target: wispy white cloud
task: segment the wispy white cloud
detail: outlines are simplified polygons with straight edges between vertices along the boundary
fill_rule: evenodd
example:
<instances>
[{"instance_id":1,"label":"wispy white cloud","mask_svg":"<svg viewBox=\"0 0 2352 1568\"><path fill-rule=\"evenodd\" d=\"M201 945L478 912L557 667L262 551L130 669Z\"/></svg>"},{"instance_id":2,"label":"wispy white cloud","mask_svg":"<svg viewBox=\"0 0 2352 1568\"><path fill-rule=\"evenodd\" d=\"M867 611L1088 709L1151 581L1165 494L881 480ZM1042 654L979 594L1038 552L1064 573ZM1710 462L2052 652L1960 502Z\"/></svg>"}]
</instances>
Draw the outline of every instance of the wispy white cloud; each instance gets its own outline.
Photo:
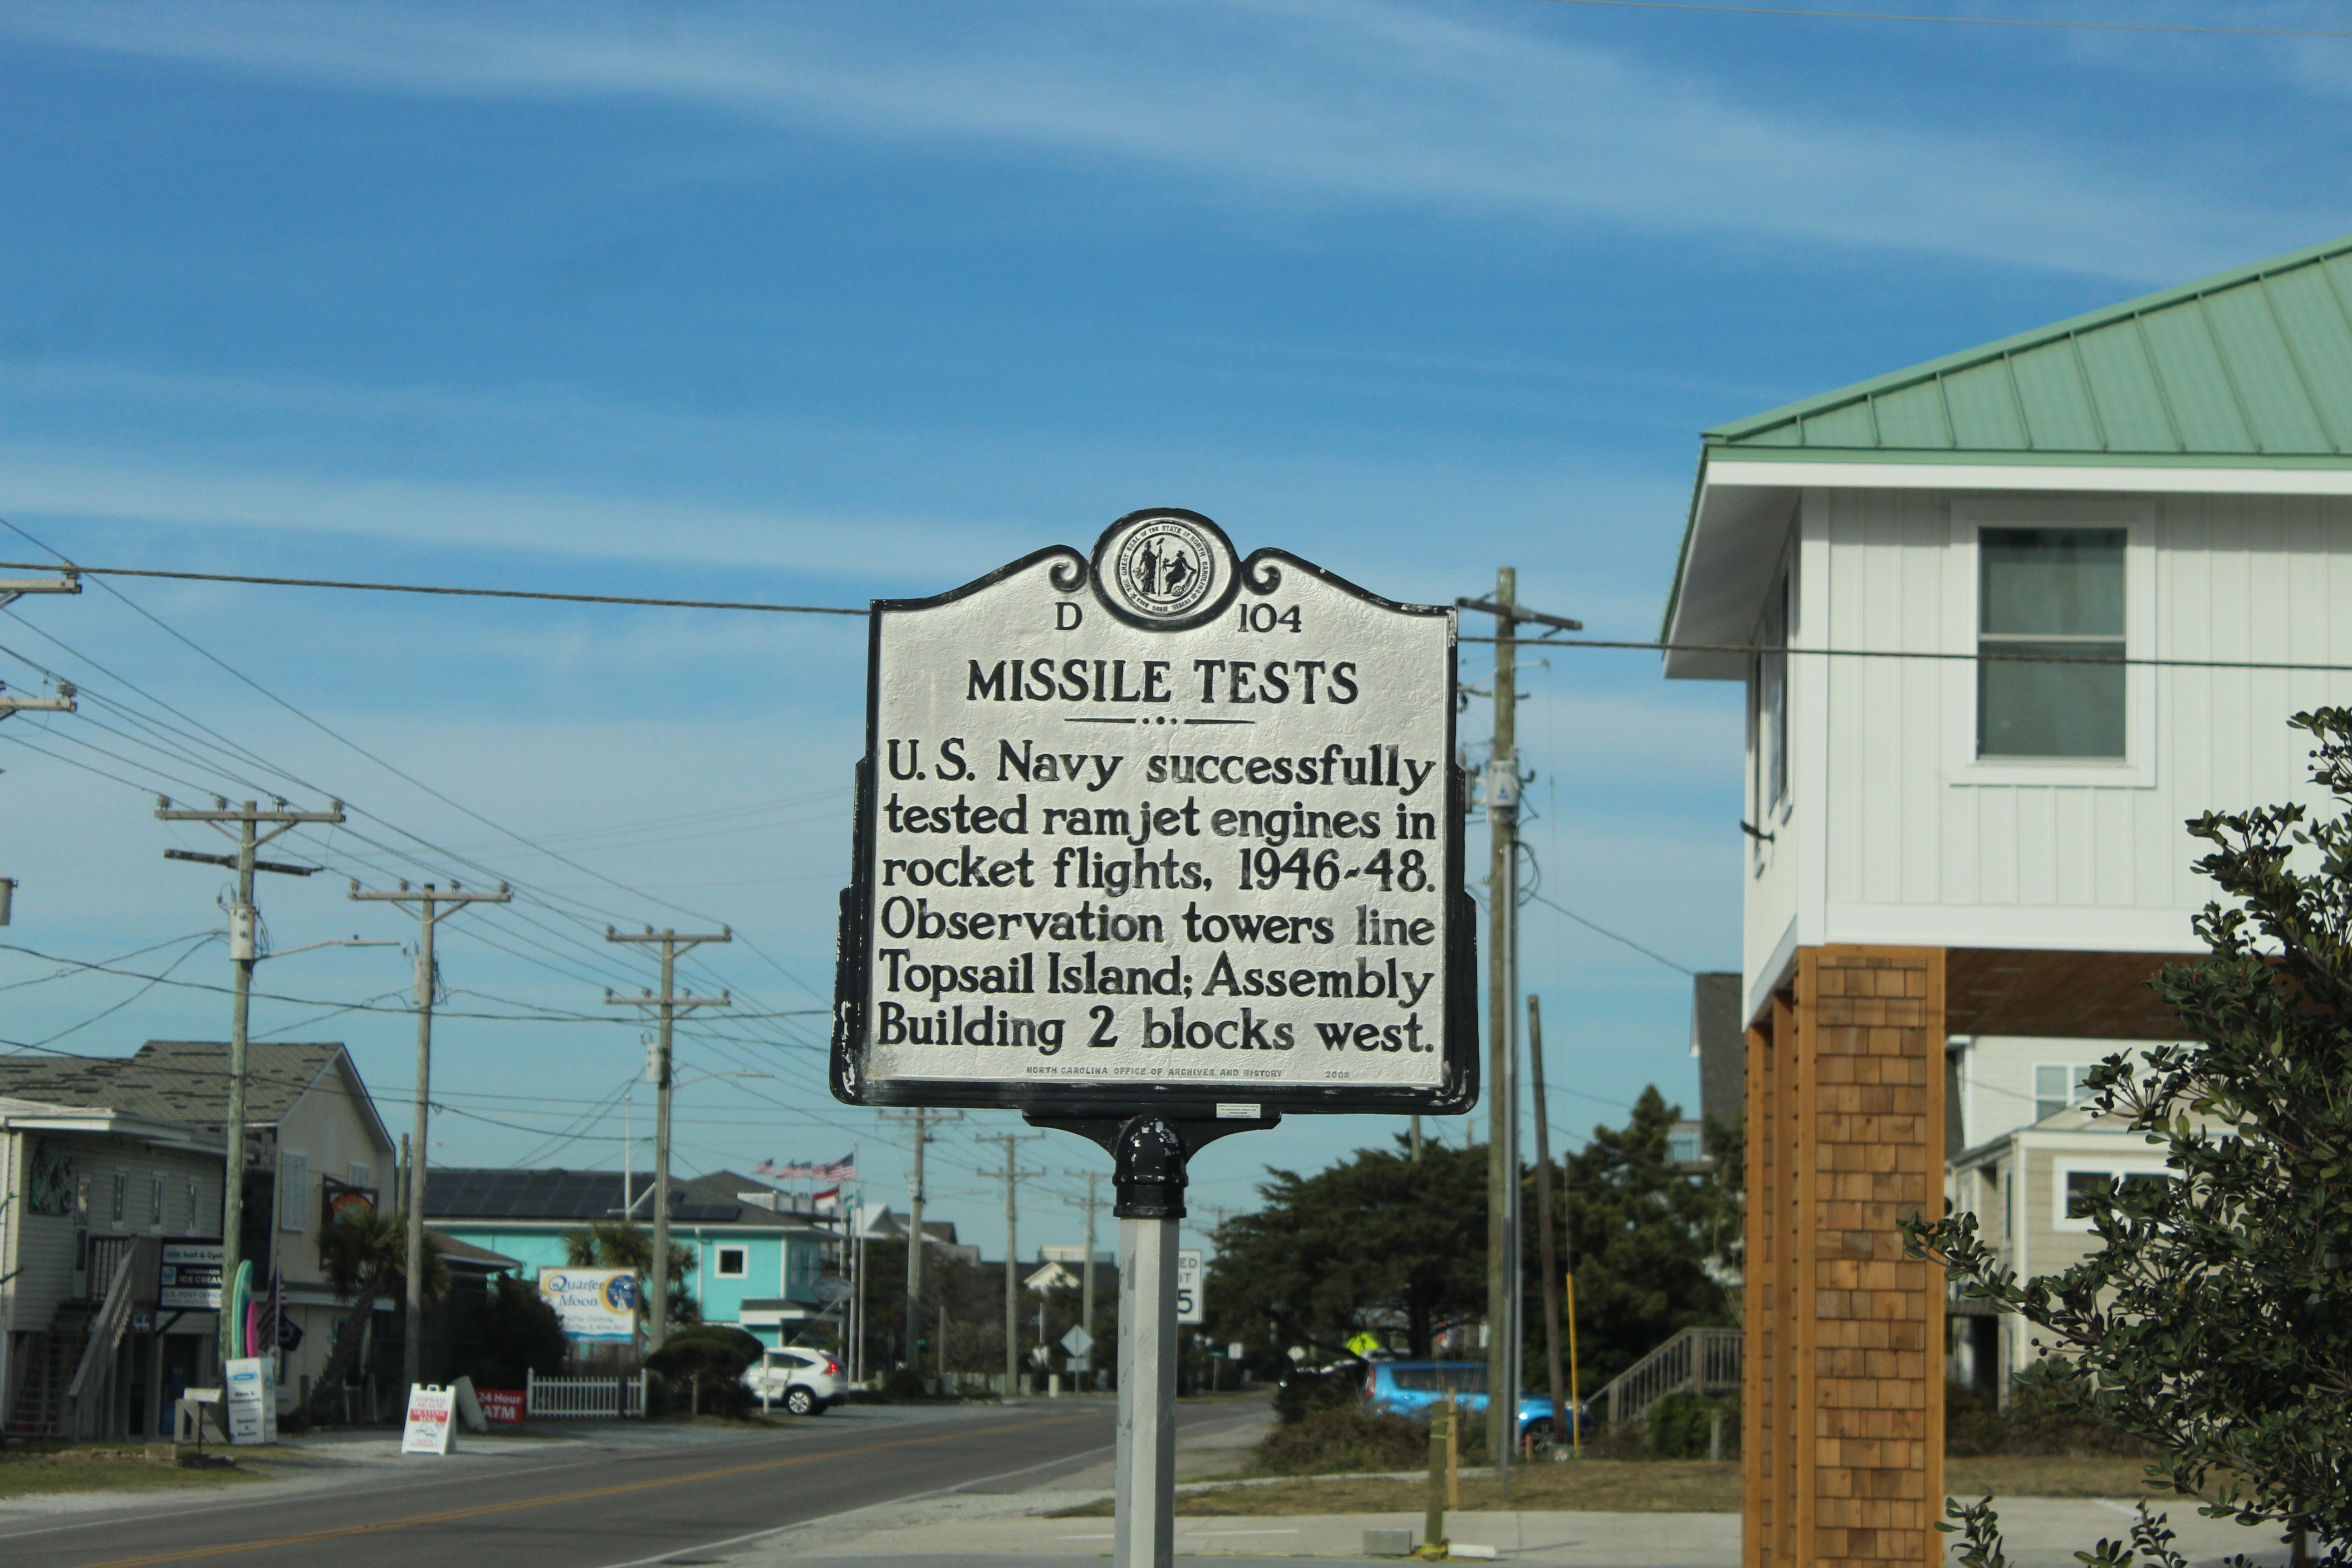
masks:
<instances>
[{"instance_id":1,"label":"wispy white cloud","mask_svg":"<svg viewBox=\"0 0 2352 1568\"><path fill-rule=\"evenodd\" d=\"M1535 20L1383 0L1139 0L1115 5L802 7L673 11L655 28L639 10L489 5L434 9L261 0L196 6L75 3L12 7L4 25L19 37L366 91L548 100L626 96L871 138L951 146L994 143L1198 177L1231 193L1621 226L1654 233L1738 232L1845 245L1900 247L2102 275L2169 279L2242 258L2253 233L2288 242L2331 226L2322 211L2265 211L2233 189L2197 189L2035 133L1951 131L1785 103L1602 47L1564 41Z\"/></svg>"},{"instance_id":2,"label":"wispy white cloud","mask_svg":"<svg viewBox=\"0 0 2352 1568\"><path fill-rule=\"evenodd\" d=\"M210 466L195 461L146 461L120 450L67 451L48 443L5 441L0 447L9 508L16 515L383 538L416 545L532 551L552 555L752 565L802 572L871 576L879 559L919 556L950 573L996 565L1003 550L952 526L682 501L677 497L400 478L341 476L251 466Z\"/></svg>"}]
</instances>

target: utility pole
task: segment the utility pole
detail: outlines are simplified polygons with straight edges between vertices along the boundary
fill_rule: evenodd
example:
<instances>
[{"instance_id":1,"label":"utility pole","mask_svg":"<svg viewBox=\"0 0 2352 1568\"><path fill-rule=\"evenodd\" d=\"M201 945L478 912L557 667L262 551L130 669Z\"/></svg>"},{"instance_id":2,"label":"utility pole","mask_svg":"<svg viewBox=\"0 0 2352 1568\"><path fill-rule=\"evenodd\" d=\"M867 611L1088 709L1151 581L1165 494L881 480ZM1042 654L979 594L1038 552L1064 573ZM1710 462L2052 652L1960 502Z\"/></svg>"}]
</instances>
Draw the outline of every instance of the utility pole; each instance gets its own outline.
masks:
<instances>
[{"instance_id":1,"label":"utility pole","mask_svg":"<svg viewBox=\"0 0 2352 1568\"><path fill-rule=\"evenodd\" d=\"M921 1373L920 1338L920 1300L923 1267L924 1233L922 1229L925 1197L925 1148L934 1134L929 1130L935 1123L963 1119L961 1113L917 1109L909 1112L881 1112L881 1121L911 1122L913 1127L913 1160L910 1184L905 1314L905 1367L918 1374Z\"/></svg>"},{"instance_id":2,"label":"utility pole","mask_svg":"<svg viewBox=\"0 0 2352 1568\"><path fill-rule=\"evenodd\" d=\"M234 857L166 848L164 858L228 867L237 872L236 894L229 914L234 986L226 1105L223 1227L223 1309L219 1315L218 1340L222 1361L238 1359L237 1334L242 1331L226 1306L234 1293L241 1254L249 1005L253 973L258 960L254 889L257 871L308 877L320 868L257 860L256 850L302 823L341 824L345 820L339 800L326 812L294 812L281 798L268 811L250 800L236 809L217 796L212 808L174 808L168 798L159 797L155 816L161 820L205 822L233 839L238 849ZM268 832L257 831L263 823L273 824Z\"/></svg>"},{"instance_id":3,"label":"utility pole","mask_svg":"<svg viewBox=\"0 0 2352 1568\"><path fill-rule=\"evenodd\" d=\"M77 712L75 687L69 682L58 681L56 698L20 697L7 692L0 682L0 720L21 711ZM78 574L69 573L56 578L26 579L0 579L0 609L26 594L79 594L81 587ZM17 884L13 878L0 878L0 927L11 923L13 895ZM6 1362L5 1347L0 1347L0 1383L5 1383Z\"/></svg>"},{"instance_id":4,"label":"utility pole","mask_svg":"<svg viewBox=\"0 0 2352 1568\"><path fill-rule=\"evenodd\" d=\"M1517 626L1529 621L1559 630L1582 630L1581 622L1527 610L1516 602L1516 570L1500 567L1493 600L1457 600L1458 605L1495 616L1495 726L1484 795L1491 835L1489 892L1489 1142L1487 1437L1506 1501L1508 1495L1508 1463L1517 1426L1518 1339L1518 1216L1517 1030L1518 868L1517 841L1521 780L1516 749L1516 651Z\"/></svg>"},{"instance_id":5,"label":"utility pole","mask_svg":"<svg viewBox=\"0 0 2352 1568\"><path fill-rule=\"evenodd\" d=\"M716 998L679 995L674 988L677 955L706 942L731 942L731 927L719 934L682 935L669 929L656 933L649 925L643 933L619 933L608 927L607 942L660 945L660 994L646 992L637 998L615 996L608 988L605 1004L658 1009L658 1035L656 1047L656 1091L653 1251L649 1282L650 1302L649 1351L658 1352L666 1342L668 1299L669 1193L668 1178L673 1066L673 1023L678 1011L732 1005L728 992Z\"/></svg>"},{"instance_id":6,"label":"utility pole","mask_svg":"<svg viewBox=\"0 0 2352 1568\"><path fill-rule=\"evenodd\" d=\"M1491 839L1489 889L1489 1138L1487 1446L1501 1476L1506 1477L1516 1427L1515 1322L1509 1283L1515 1247L1511 1218L1517 1190L1512 1038L1516 1007L1510 983L1512 928L1517 912L1516 887L1518 784L1516 752L1515 568L1499 569L1495 599L1494 732L1485 796Z\"/></svg>"},{"instance_id":7,"label":"utility pole","mask_svg":"<svg viewBox=\"0 0 2352 1568\"><path fill-rule=\"evenodd\" d=\"M5 683L0 683L0 720L20 711L77 712L76 689L70 682L58 682L57 698L23 697L5 692ZM23 592L79 592L78 578L69 588L0 581L0 606L4 606ZM12 916L13 895L17 884L13 878L0 878L0 926L9 925ZM5 1370L5 1352L0 1352L0 1370Z\"/></svg>"},{"instance_id":8,"label":"utility pole","mask_svg":"<svg viewBox=\"0 0 2352 1568\"><path fill-rule=\"evenodd\" d=\"M420 939L416 952L415 988L418 1024L414 1114L405 1194L406 1257L403 1346L403 1386L412 1389L421 1382L421 1338L425 1200L429 1155L428 1124L432 1022L437 975L435 950L437 923L476 903L510 901L511 892L503 882L497 892L467 892L453 880L447 890L429 882L413 890L404 879L396 891L363 891L354 879L348 896L355 901L389 901L419 919Z\"/></svg>"},{"instance_id":9,"label":"utility pole","mask_svg":"<svg viewBox=\"0 0 2352 1568\"><path fill-rule=\"evenodd\" d=\"M1082 1279L1082 1310L1080 1321L1088 1335L1092 1336L1096 1297L1096 1270L1097 1215L1101 1204L1097 1191L1101 1173L1096 1170L1063 1172L1066 1176L1084 1176L1087 1185L1084 1205L1087 1216ZM1092 1367L1092 1350L1090 1346L1086 1357L1087 1386L1091 1387Z\"/></svg>"},{"instance_id":10,"label":"utility pole","mask_svg":"<svg viewBox=\"0 0 2352 1568\"><path fill-rule=\"evenodd\" d=\"M1570 1441L1570 1429L1563 1423L1563 1390L1559 1300L1554 1285L1559 1279L1553 1216L1542 1037L1538 997L1530 994L1527 998L1530 1084L1534 1104L1540 1285L1545 1320L1549 1384L1552 1412L1552 1432L1555 1453ZM1576 1421L1580 1438L1580 1413L1570 1410L1567 1416Z\"/></svg>"},{"instance_id":11,"label":"utility pole","mask_svg":"<svg viewBox=\"0 0 2352 1568\"><path fill-rule=\"evenodd\" d=\"M978 1142L1003 1145L1005 1167L1000 1172L980 1172L982 1176L1000 1177L1005 1182L1004 1207L1007 1233L1004 1280L1005 1340L1004 1363L1008 1396L1016 1389L1018 1374L1017 1339L1017 1216L1016 1190L1019 1180L1046 1174L1043 1169L1023 1169L1017 1166L1017 1144L1046 1136L1042 1132L1024 1134L1003 1134L981 1137Z\"/></svg>"}]
</instances>

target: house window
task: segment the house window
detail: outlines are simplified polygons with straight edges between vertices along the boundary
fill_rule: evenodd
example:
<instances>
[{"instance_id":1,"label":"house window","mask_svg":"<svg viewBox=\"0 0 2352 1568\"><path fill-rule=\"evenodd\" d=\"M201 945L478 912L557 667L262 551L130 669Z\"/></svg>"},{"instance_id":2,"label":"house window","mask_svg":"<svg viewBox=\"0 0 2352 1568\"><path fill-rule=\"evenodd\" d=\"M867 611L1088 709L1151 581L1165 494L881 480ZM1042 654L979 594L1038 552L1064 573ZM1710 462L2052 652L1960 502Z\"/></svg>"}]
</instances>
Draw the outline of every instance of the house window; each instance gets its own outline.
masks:
<instances>
[{"instance_id":1,"label":"house window","mask_svg":"<svg viewBox=\"0 0 2352 1568\"><path fill-rule=\"evenodd\" d=\"M307 1208L310 1193L306 1152L282 1150L278 1219L278 1226L282 1231L300 1233L307 1229Z\"/></svg>"},{"instance_id":2,"label":"house window","mask_svg":"<svg viewBox=\"0 0 2352 1568\"><path fill-rule=\"evenodd\" d=\"M160 1230L163 1223L165 1204L165 1178L161 1173L151 1175L150 1199L148 1221L151 1226Z\"/></svg>"},{"instance_id":3,"label":"house window","mask_svg":"<svg viewBox=\"0 0 2352 1568\"><path fill-rule=\"evenodd\" d=\"M747 1274L747 1249L740 1247L719 1247L717 1251L716 1274L721 1278L741 1278Z\"/></svg>"},{"instance_id":4,"label":"house window","mask_svg":"<svg viewBox=\"0 0 2352 1568\"><path fill-rule=\"evenodd\" d=\"M1784 649L1790 623L1790 575L1784 571L1771 587L1755 640L1759 647L1777 651L1760 652L1753 658L1751 671L1751 732L1756 773L1755 793L1759 814L1777 809L1789 795L1788 742L1788 660Z\"/></svg>"},{"instance_id":5,"label":"house window","mask_svg":"<svg viewBox=\"0 0 2352 1568\"><path fill-rule=\"evenodd\" d=\"M2091 1098L2086 1080L2094 1069L2087 1065L2043 1064L2035 1068L2035 1121L2040 1121L2076 1105L2084 1103Z\"/></svg>"},{"instance_id":6,"label":"house window","mask_svg":"<svg viewBox=\"0 0 2352 1568\"><path fill-rule=\"evenodd\" d=\"M193 1235L201 1234L200 1204L200 1188L198 1180L192 1177L186 1181L186 1197L187 1208L186 1231Z\"/></svg>"},{"instance_id":7,"label":"house window","mask_svg":"<svg viewBox=\"0 0 2352 1568\"><path fill-rule=\"evenodd\" d=\"M2122 663L2042 662L2045 660L2123 659L2126 650L2125 528L1984 528L1979 530L1979 659L1977 752L1981 758L2122 759L2126 755L2126 668Z\"/></svg>"},{"instance_id":8,"label":"house window","mask_svg":"<svg viewBox=\"0 0 2352 1568\"><path fill-rule=\"evenodd\" d=\"M2144 1184L2169 1180L2169 1174L2160 1166L2137 1163L2129 1164L2108 1162L2092 1164L2061 1164L2053 1171L2056 1211L2053 1222L2057 1229L2084 1233L2093 1230L2091 1215L2100 1207L2102 1193L2107 1184L2114 1183L2119 1190Z\"/></svg>"},{"instance_id":9,"label":"house window","mask_svg":"<svg viewBox=\"0 0 2352 1568\"><path fill-rule=\"evenodd\" d=\"M110 1211L110 1221L119 1227L126 1219L127 1208L128 1173L119 1170L112 1173Z\"/></svg>"}]
</instances>

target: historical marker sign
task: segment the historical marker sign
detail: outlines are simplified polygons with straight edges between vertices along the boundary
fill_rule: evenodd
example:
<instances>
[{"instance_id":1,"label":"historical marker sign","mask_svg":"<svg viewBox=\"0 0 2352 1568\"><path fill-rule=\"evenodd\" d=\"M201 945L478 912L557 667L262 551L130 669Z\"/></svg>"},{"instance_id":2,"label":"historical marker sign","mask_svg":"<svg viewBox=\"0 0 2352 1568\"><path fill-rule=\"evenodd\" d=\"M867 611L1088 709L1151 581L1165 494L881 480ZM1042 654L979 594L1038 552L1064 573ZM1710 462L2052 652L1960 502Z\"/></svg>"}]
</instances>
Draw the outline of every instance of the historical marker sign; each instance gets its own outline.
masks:
<instances>
[{"instance_id":1,"label":"historical marker sign","mask_svg":"<svg viewBox=\"0 0 2352 1568\"><path fill-rule=\"evenodd\" d=\"M1454 624L1449 609L1390 602L1279 550L1239 559L1217 525L1192 512L1151 510L1118 520L1087 555L1048 548L937 599L876 602L870 627L867 755L861 766L854 882L843 898L833 1089L851 1104L1004 1106L1045 1113L1252 1117L1281 1111L1461 1112L1475 1101L1476 1036L1472 912L1462 889L1463 782L1454 763Z\"/></svg>"}]
</instances>

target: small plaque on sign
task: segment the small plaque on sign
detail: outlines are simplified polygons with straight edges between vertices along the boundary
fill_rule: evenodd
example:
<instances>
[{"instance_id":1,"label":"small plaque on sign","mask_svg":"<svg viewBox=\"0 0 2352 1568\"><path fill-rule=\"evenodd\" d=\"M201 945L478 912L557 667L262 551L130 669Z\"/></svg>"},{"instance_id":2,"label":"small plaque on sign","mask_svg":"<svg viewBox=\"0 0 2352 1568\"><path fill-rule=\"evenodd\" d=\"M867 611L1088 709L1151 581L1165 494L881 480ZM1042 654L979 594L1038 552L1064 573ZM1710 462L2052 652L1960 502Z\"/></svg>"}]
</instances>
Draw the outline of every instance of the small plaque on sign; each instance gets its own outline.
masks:
<instances>
[{"instance_id":1,"label":"small plaque on sign","mask_svg":"<svg viewBox=\"0 0 2352 1568\"><path fill-rule=\"evenodd\" d=\"M1119 519L1092 550L1048 548L939 598L875 602L870 622L867 754L860 767L853 884L843 896L834 1041L834 1093L853 1104L1000 1106L1057 1116L1139 1113L1248 1121L1294 1111L1462 1112L1477 1096L1474 911L1463 889L1464 781L1454 763L1455 635L1452 610L1385 600L1283 551L1239 557L1217 524L1193 512L1157 509Z\"/></svg>"}]
</instances>

